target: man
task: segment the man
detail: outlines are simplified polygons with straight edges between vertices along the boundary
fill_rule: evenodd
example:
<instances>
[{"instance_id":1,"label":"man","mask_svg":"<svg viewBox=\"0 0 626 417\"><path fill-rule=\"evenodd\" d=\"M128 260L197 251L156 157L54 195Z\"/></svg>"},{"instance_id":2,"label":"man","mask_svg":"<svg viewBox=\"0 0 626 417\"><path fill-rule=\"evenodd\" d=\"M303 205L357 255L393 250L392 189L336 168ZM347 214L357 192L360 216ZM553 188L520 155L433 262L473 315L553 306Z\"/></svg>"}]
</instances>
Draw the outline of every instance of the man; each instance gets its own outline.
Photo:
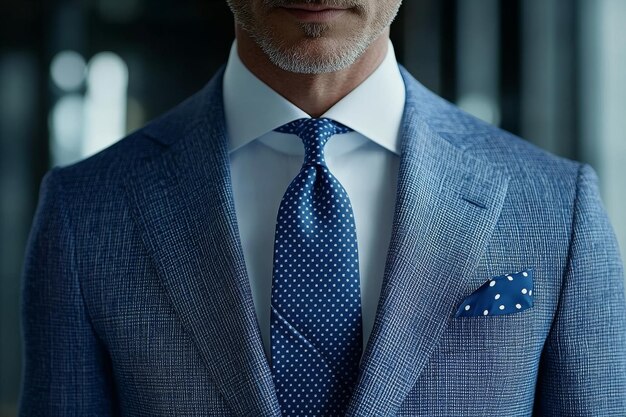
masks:
<instances>
[{"instance_id":1,"label":"man","mask_svg":"<svg viewBox=\"0 0 626 417\"><path fill-rule=\"evenodd\" d=\"M626 313L622 267L615 238L599 197L596 174L589 166L553 156L510 134L478 120L428 91L395 61L388 29L400 5L400 0L334 0L302 2L282 0L230 0L236 23L236 39L228 61L202 90L172 110L97 155L71 166L51 169L44 178L25 263L23 297L25 365L20 415L251 416L334 415L359 416L610 416L626 415Z\"/></svg>"}]
</instances>

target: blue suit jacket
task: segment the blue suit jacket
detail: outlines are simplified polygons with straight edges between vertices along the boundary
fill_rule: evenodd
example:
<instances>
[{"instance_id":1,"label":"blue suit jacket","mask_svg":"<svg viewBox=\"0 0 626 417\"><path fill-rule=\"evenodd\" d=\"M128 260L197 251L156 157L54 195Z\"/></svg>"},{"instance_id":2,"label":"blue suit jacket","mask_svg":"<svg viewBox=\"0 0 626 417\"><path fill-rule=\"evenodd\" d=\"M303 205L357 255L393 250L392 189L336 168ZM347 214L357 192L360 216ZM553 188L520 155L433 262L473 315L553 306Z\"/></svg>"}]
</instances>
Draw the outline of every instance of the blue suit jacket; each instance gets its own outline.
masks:
<instances>
[{"instance_id":1,"label":"blue suit jacket","mask_svg":"<svg viewBox=\"0 0 626 417\"><path fill-rule=\"evenodd\" d=\"M401 156L393 229L374 326L346 416L626 416L626 314L622 267L615 238L599 197L596 174L589 166L554 156L508 133L474 118L424 88L401 66L407 94L401 133ZM233 201L222 100L223 66L203 89L167 113L102 152L71 166L51 169L43 178L37 211L29 238L23 278L23 328L25 361L20 416L280 416L280 408L263 348L241 248ZM493 276L519 271L534 268L534 306L514 314L455 318L460 302Z\"/></svg>"}]
</instances>

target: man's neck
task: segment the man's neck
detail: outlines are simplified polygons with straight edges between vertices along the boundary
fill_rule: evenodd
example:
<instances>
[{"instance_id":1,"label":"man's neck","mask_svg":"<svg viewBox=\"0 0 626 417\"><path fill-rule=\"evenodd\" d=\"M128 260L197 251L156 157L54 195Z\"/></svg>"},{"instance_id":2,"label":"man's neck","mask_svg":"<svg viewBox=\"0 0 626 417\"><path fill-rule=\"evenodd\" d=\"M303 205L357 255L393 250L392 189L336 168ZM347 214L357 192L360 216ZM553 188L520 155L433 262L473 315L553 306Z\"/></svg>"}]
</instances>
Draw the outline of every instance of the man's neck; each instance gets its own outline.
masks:
<instances>
[{"instance_id":1,"label":"man's neck","mask_svg":"<svg viewBox=\"0 0 626 417\"><path fill-rule=\"evenodd\" d=\"M245 31L236 25L237 50L242 63L258 78L288 100L313 117L319 117L331 107L366 79L378 66L384 59L387 49L389 34L389 28L374 41L357 61L346 69L334 72L317 74L302 74L285 71L272 63L261 49Z\"/></svg>"}]
</instances>

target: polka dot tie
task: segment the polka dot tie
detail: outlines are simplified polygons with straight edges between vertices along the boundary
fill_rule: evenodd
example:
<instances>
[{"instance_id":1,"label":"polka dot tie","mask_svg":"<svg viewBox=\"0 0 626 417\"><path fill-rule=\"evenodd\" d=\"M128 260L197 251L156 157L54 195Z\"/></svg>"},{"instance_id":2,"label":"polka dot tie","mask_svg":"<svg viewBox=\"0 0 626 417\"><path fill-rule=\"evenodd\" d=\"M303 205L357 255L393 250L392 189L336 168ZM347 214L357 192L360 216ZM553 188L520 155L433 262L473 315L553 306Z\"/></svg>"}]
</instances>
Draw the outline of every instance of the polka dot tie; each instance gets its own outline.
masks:
<instances>
[{"instance_id":1,"label":"polka dot tie","mask_svg":"<svg viewBox=\"0 0 626 417\"><path fill-rule=\"evenodd\" d=\"M293 121L274 130L279 132L296 134L302 139L305 149L304 163L299 173L290 184L280 203L276 227L271 302L271 369L283 416L338 416L343 415L358 373L359 362L362 351L362 326L359 271L356 232L352 208L346 191L329 170L324 159L323 148L331 136L352 131L348 127L327 118L304 118Z\"/></svg>"}]
</instances>

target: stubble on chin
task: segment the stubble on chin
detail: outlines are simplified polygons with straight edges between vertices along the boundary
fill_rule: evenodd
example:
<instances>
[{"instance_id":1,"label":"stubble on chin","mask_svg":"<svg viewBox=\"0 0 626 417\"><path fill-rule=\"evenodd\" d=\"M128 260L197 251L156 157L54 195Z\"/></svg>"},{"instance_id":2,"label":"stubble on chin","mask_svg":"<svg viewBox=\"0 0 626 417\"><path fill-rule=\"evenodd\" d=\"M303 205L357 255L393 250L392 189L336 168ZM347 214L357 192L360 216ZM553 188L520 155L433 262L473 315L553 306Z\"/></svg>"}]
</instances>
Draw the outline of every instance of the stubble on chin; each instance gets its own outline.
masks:
<instances>
[{"instance_id":1,"label":"stubble on chin","mask_svg":"<svg viewBox=\"0 0 626 417\"><path fill-rule=\"evenodd\" d=\"M351 65L366 48L366 44L360 39L345 38L336 40L324 39L325 28L315 25L306 24L301 27L304 37L289 45L285 39L268 37L262 38L257 38L257 42L273 64L289 72L313 74L332 72L341 70Z\"/></svg>"},{"instance_id":2,"label":"stubble on chin","mask_svg":"<svg viewBox=\"0 0 626 417\"><path fill-rule=\"evenodd\" d=\"M305 37L309 38L313 38L313 39L322 37L330 28L330 25L323 23L312 23L302 22L298 24L299 29L301 30Z\"/></svg>"}]
</instances>

